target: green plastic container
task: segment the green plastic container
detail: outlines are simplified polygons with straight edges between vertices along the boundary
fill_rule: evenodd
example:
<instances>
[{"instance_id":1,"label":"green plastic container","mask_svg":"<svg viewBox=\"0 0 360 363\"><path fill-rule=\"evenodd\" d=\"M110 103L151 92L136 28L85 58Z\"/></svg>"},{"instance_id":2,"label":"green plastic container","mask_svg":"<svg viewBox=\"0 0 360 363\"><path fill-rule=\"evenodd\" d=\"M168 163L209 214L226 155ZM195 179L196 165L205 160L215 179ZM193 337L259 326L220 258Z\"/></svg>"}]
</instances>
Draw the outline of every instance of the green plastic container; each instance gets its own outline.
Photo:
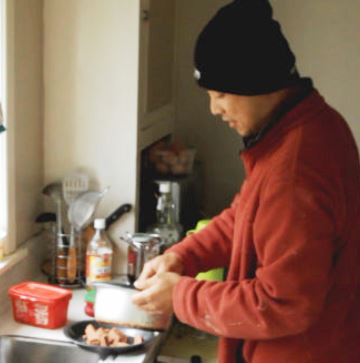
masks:
<instances>
[{"instance_id":1,"label":"green plastic container","mask_svg":"<svg viewBox=\"0 0 360 363\"><path fill-rule=\"evenodd\" d=\"M223 281L224 277L224 269L222 268L216 268L218 269L213 269L208 271L197 274L195 278L198 280L219 281ZM196 225L195 229L187 231L187 235L189 235L195 233L199 231L207 225L211 220L212 219L202 219L204 220L199 220Z\"/></svg>"}]
</instances>

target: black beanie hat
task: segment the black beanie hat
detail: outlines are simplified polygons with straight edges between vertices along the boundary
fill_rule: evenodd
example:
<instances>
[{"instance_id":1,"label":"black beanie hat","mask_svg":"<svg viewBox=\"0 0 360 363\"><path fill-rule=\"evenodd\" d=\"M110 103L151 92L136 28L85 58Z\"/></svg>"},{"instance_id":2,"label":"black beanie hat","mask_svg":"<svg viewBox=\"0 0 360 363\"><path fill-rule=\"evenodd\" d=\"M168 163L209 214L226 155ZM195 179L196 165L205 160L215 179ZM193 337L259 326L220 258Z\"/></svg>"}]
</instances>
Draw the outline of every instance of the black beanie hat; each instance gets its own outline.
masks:
<instances>
[{"instance_id":1,"label":"black beanie hat","mask_svg":"<svg viewBox=\"0 0 360 363\"><path fill-rule=\"evenodd\" d=\"M295 57L281 31L279 23L272 18L272 9L267 0L236 0L220 9L201 32L197 40L194 57L195 65L194 75L200 86L210 90L243 95L255 95L269 93L291 85L299 79L295 66Z\"/></svg>"}]
</instances>

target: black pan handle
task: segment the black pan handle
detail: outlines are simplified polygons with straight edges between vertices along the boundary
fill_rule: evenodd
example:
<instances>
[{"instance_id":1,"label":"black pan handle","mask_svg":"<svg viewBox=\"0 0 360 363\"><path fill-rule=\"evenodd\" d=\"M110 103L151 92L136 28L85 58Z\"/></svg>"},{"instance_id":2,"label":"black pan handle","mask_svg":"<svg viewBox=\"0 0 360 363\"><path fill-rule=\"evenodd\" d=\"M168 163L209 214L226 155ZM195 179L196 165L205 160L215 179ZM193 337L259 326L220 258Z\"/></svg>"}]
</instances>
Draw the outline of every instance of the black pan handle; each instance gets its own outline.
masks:
<instances>
[{"instance_id":1,"label":"black pan handle","mask_svg":"<svg viewBox=\"0 0 360 363\"><path fill-rule=\"evenodd\" d=\"M195 355L191 356L190 362L193 363L202 363L202 360L200 356L198 355Z\"/></svg>"},{"instance_id":2,"label":"black pan handle","mask_svg":"<svg viewBox=\"0 0 360 363\"><path fill-rule=\"evenodd\" d=\"M124 204L118 208L107 217L105 223L105 229L107 229L117 220L124 214L128 212L132 209L132 206L129 204Z\"/></svg>"}]
</instances>

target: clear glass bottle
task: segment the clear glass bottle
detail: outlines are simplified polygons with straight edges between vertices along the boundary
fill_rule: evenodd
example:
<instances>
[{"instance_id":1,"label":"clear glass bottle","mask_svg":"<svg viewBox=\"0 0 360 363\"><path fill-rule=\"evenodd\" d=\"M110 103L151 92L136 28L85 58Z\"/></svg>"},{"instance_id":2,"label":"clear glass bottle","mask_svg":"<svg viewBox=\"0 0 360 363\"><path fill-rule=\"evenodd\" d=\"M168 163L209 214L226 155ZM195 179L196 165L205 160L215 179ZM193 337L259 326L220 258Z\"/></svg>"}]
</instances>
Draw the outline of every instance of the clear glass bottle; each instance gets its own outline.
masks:
<instances>
[{"instance_id":1,"label":"clear glass bottle","mask_svg":"<svg viewBox=\"0 0 360 363\"><path fill-rule=\"evenodd\" d=\"M159 195L157 199L156 214L157 218L157 222L149 228L148 232L154 233L159 235L162 239L164 243L165 248L169 247L181 239L182 230L181 226L176 219L176 215L175 204L172 198L171 191L171 183L168 181L159 181Z\"/></svg>"},{"instance_id":2,"label":"clear glass bottle","mask_svg":"<svg viewBox=\"0 0 360 363\"><path fill-rule=\"evenodd\" d=\"M101 282L108 281L112 279L112 266L113 248L111 242L108 238L105 231L105 219L95 219L94 223L95 233L93 237L90 241L87 248L86 255L86 283L89 287L94 282Z\"/></svg>"}]
</instances>

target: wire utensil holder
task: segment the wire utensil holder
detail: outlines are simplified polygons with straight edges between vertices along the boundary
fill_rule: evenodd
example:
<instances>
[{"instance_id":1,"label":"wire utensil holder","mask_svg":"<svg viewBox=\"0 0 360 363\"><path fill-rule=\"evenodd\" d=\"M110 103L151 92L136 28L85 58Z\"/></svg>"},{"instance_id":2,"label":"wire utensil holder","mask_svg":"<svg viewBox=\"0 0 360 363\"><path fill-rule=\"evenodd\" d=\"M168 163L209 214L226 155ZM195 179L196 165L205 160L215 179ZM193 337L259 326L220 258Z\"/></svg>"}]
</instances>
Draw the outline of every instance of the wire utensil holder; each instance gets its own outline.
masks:
<instances>
[{"instance_id":1,"label":"wire utensil holder","mask_svg":"<svg viewBox=\"0 0 360 363\"><path fill-rule=\"evenodd\" d=\"M82 234L76 231L72 231L69 233L58 233L54 234L54 238L52 252L52 257L51 276L49 277L49 281L63 287L67 287L71 288L82 287L85 274L85 269L84 252L82 244ZM70 273L69 259L70 259L70 239L73 238L75 245L76 257L75 274ZM74 233L73 237L71 233Z\"/></svg>"}]
</instances>

